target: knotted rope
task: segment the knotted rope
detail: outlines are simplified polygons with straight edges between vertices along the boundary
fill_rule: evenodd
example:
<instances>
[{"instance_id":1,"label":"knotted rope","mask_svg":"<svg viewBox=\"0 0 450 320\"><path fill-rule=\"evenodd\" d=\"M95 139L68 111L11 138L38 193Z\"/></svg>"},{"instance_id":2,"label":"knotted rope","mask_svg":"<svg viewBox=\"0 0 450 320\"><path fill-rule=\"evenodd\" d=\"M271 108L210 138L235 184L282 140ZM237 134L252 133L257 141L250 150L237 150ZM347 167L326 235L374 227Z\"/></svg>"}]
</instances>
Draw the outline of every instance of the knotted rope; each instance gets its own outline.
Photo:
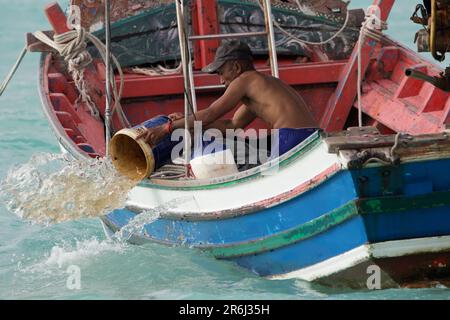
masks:
<instances>
[{"instance_id":1,"label":"knotted rope","mask_svg":"<svg viewBox=\"0 0 450 320\"><path fill-rule=\"evenodd\" d=\"M84 76L84 71L88 65L92 62L92 58L87 49L87 39L97 48L103 61L106 62L106 46L96 37L80 27L59 35L55 35L53 41L47 35L40 31L35 32L34 35L37 39L56 50L64 59L68 66L68 69L80 94L81 99L89 108L92 116L99 119L99 112L97 108L88 93L87 86ZM111 57L120 75L120 86L118 91L113 72L107 81L113 90L115 103L112 114L117 111L122 125L125 127L131 127L124 113L120 104L120 100L122 96L124 80L123 79L123 72L119 63L112 54Z\"/></svg>"}]
</instances>

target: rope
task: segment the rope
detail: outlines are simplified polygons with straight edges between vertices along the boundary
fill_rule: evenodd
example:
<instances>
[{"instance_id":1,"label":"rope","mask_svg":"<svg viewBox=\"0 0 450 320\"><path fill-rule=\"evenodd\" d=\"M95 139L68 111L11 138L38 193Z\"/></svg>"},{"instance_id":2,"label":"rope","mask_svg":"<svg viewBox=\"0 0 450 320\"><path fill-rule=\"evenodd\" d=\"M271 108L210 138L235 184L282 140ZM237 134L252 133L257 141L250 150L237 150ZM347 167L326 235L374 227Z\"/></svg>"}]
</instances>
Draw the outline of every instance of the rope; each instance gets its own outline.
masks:
<instances>
[{"instance_id":1,"label":"rope","mask_svg":"<svg viewBox=\"0 0 450 320\"><path fill-rule=\"evenodd\" d=\"M381 30L387 30L387 23L381 20L381 11L379 6L372 5L368 8L365 19L361 27L358 43L358 76L357 85L358 107L358 119L359 127L362 127L361 85L362 81L362 64L361 57L362 45L366 37L372 38L377 41L382 41L382 35ZM320 42L312 42L301 39L293 35L280 26L277 21L273 20L273 24L284 34L290 38L304 44L313 45L322 45L331 41L341 34L344 31L348 24L350 14L347 9L345 22L338 32L328 39ZM258 4L263 10L260 0L257 0ZM300 8L300 2L295 1L298 7Z\"/></svg>"},{"instance_id":2,"label":"rope","mask_svg":"<svg viewBox=\"0 0 450 320\"><path fill-rule=\"evenodd\" d=\"M358 116L358 123L359 127L363 127L361 98L362 94L361 90L362 80L362 60L361 58L362 46L367 36L368 37L381 42L382 36L381 30L387 30L387 23L380 19L381 11L379 7L371 5L367 10L365 20L362 25L361 28L358 41L358 53L357 51L358 59L358 67L357 90ZM376 12L372 12L373 9Z\"/></svg>"},{"instance_id":3,"label":"rope","mask_svg":"<svg viewBox=\"0 0 450 320\"><path fill-rule=\"evenodd\" d=\"M172 69L166 68L160 65L158 65L155 67L150 68L134 67L130 69L130 72L138 74L141 74L149 76L155 76L166 75L179 74L181 70L181 65L180 63L177 67Z\"/></svg>"},{"instance_id":4,"label":"rope","mask_svg":"<svg viewBox=\"0 0 450 320\"><path fill-rule=\"evenodd\" d=\"M184 165L164 165L164 166L150 176L151 179L165 179L169 180L182 178L186 176L186 170Z\"/></svg>"},{"instance_id":5,"label":"rope","mask_svg":"<svg viewBox=\"0 0 450 320\"><path fill-rule=\"evenodd\" d=\"M16 62L9 73L8 74L5 79L0 86L0 95L1 97L3 93L6 89L8 85L15 73L19 67L21 63L27 52L27 47L24 47L21 52Z\"/></svg>"},{"instance_id":6,"label":"rope","mask_svg":"<svg viewBox=\"0 0 450 320\"><path fill-rule=\"evenodd\" d=\"M398 159L397 153L397 150L399 146L401 141L399 140L403 137L411 140L412 138L409 134L405 134L400 132L398 132L395 137L395 141L393 146L390 150L390 155L394 162L395 161Z\"/></svg>"},{"instance_id":7,"label":"rope","mask_svg":"<svg viewBox=\"0 0 450 320\"><path fill-rule=\"evenodd\" d=\"M76 30L72 30L60 35L55 35L53 40L40 31L33 33L37 39L58 51L60 55L64 58L68 65L68 69L80 94L82 100L89 108L92 116L100 120L99 112L87 91L86 83L84 79L84 69L92 62L92 58L86 49L88 40L92 42L99 52L104 63L106 60L106 49L104 44L96 37L90 33L86 32L84 28L77 28ZM120 86L118 92L113 72L108 82L113 89L115 104L112 113L118 111L122 126L127 127L131 127L120 105L120 100L122 96L124 80L122 70L119 63L115 57L111 55L113 61L120 75Z\"/></svg>"}]
</instances>

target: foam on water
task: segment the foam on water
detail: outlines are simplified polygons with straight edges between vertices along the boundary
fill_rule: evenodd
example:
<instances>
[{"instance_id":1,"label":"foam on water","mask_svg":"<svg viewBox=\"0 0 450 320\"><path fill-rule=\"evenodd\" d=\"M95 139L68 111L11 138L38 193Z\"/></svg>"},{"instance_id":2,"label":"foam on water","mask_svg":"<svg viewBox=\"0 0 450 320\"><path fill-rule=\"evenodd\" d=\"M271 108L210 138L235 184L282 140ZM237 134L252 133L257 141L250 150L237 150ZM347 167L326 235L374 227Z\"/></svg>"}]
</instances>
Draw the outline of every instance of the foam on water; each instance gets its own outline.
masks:
<instances>
[{"instance_id":1,"label":"foam on water","mask_svg":"<svg viewBox=\"0 0 450 320\"><path fill-rule=\"evenodd\" d=\"M52 275L56 274L60 271L64 272L67 267L71 265L83 265L104 254L118 253L120 254L125 253L127 246L125 243L109 240L100 240L94 237L93 238L84 240L77 240L75 244L67 242L61 243L52 247L51 250L42 257L33 261L18 261L18 271L25 274L45 274Z\"/></svg>"},{"instance_id":2,"label":"foam on water","mask_svg":"<svg viewBox=\"0 0 450 320\"><path fill-rule=\"evenodd\" d=\"M60 154L39 153L32 156L28 163L16 166L9 170L6 178L0 185L0 198L6 205L8 209L22 219L41 224L49 224L89 217L96 217L104 215L115 209L122 208L127 198L128 192L138 183L119 175L113 167L109 160L103 159L93 159L79 160L69 159Z\"/></svg>"},{"instance_id":3,"label":"foam on water","mask_svg":"<svg viewBox=\"0 0 450 320\"><path fill-rule=\"evenodd\" d=\"M50 256L45 260L43 264L49 266L58 266L59 268L88 259L106 252L123 252L125 246L123 243L106 240L99 241L98 239L94 238L89 240L77 241L75 247L69 245L55 246L51 249Z\"/></svg>"}]
</instances>

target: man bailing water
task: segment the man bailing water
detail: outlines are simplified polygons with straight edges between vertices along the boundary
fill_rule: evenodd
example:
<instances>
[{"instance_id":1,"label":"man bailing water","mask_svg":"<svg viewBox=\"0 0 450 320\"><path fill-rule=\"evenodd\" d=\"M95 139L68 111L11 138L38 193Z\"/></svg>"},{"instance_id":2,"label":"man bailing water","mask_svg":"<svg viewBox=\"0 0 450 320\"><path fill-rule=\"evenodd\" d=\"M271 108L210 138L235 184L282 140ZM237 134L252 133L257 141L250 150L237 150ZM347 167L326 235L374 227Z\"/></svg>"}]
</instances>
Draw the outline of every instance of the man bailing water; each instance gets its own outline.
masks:
<instances>
[{"instance_id":1,"label":"man bailing water","mask_svg":"<svg viewBox=\"0 0 450 320\"><path fill-rule=\"evenodd\" d=\"M290 150L317 130L318 125L307 105L295 90L277 78L267 75L255 70L251 51L247 44L234 40L225 42L217 49L214 61L203 69L204 72L218 74L226 89L224 94L207 108L197 112L189 118L189 128L193 127L194 121L201 121L204 128L214 128L224 132L228 129L245 129L255 118L260 118L272 129L278 129L278 150L279 156ZM182 116L174 116L169 124L147 129L136 138L143 138L151 145L155 145L175 129L184 128L185 122ZM221 119L226 113L234 109L239 103L241 104L230 121Z\"/></svg>"}]
</instances>

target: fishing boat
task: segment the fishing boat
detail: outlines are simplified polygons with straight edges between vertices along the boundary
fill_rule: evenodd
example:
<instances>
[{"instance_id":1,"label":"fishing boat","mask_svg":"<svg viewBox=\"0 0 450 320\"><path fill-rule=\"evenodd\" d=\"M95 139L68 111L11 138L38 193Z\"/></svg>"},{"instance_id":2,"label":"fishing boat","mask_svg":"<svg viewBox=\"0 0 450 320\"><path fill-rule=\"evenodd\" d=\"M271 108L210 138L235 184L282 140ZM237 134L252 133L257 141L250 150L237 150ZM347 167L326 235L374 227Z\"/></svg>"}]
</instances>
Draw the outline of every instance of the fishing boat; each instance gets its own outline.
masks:
<instances>
[{"instance_id":1,"label":"fishing boat","mask_svg":"<svg viewBox=\"0 0 450 320\"><path fill-rule=\"evenodd\" d=\"M336 287L366 288L372 282L383 288L403 286L432 286L450 280L450 140L447 128L450 106L448 93L421 79L406 76L405 71L434 77L443 72L440 68L383 33L395 0L376 0L365 21L358 11L350 12L343 1L273 1L272 7L268 1L196 0L184 5L170 1L112 1L112 24L110 30L104 20L108 18L99 1L71 1L80 8L84 33L78 30L78 40L90 32L104 38L103 22L110 33L111 49L118 62L113 75L98 56L84 66L84 87L74 80L74 71L55 46L28 35L28 50L42 52L39 70L39 88L44 112L63 150L78 159L107 156L107 137L128 126L135 126L157 115L184 111L189 98L199 110L207 107L225 91L217 76L199 71L212 60L221 38L246 37L255 53L255 65L259 71L277 76L297 90L311 108L322 129L277 159L234 174L206 179L195 179L184 176L168 179L160 175L143 179L130 193L125 207L100 218L108 236L121 230L145 211L163 209L158 218L129 235L129 242L139 244L151 242L172 246L185 246L208 252L215 258L232 262L267 279L300 279ZM69 32L64 13L55 3L45 9L53 30L45 33L49 38ZM107 101L106 81L118 88L123 82L121 93ZM267 128L266 124L256 120L249 128ZM82 90L91 100L78 98ZM109 114L109 104L117 106L114 113ZM172 207L166 204L176 201L183 204ZM120 76L119 64L126 67ZM104 126L109 115L111 126ZM94 49L81 46L81 51ZM323 42L316 46L307 42Z\"/></svg>"}]
</instances>

